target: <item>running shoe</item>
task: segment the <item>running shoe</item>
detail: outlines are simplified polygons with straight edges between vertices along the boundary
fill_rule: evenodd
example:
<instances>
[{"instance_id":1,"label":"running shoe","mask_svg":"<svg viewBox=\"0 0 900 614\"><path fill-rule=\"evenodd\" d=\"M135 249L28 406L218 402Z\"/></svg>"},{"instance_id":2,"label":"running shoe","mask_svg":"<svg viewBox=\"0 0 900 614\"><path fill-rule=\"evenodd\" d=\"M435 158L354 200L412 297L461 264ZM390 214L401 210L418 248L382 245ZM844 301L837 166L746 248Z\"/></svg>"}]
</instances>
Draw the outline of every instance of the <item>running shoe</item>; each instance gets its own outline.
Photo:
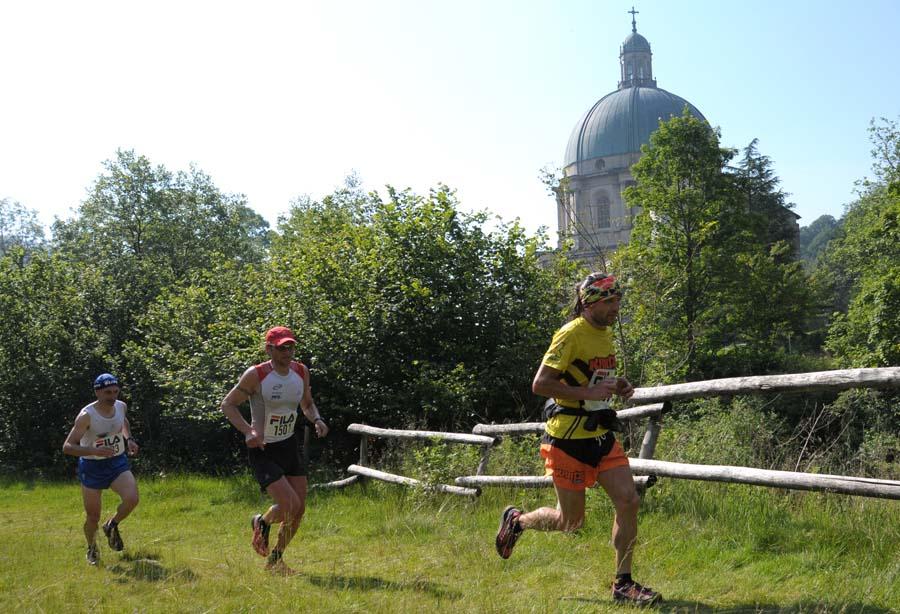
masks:
<instances>
[{"instance_id":1,"label":"running shoe","mask_svg":"<svg viewBox=\"0 0 900 614\"><path fill-rule=\"evenodd\" d=\"M614 583L612 587L612 595L614 600L621 603L625 602L640 606L645 606L654 605L662 601L661 595L648 587L645 587L636 582L632 581L618 586Z\"/></svg>"},{"instance_id":2,"label":"running shoe","mask_svg":"<svg viewBox=\"0 0 900 614\"><path fill-rule=\"evenodd\" d=\"M109 546L113 551L122 551L124 548L124 544L118 529L118 524L110 521L102 525L102 529L107 538Z\"/></svg>"},{"instance_id":3,"label":"running shoe","mask_svg":"<svg viewBox=\"0 0 900 614\"><path fill-rule=\"evenodd\" d=\"M98 565L100 558L99 548L95 543L91 543L87 548L86 559L89 564L93 566Z\"/></svg>"},{"instance_id":4,"label":"running shoe","mask_svg":"<svg viewBox=\"0 0 900 614\"><path fill-rule=\"evenodd\" d=\"M269 556L269 537L270 525L264 521L262 514L255 514L251 520L251 526L253 531L252 542L252 546L255 552L261 556Z\"/></svg>"},{"instance_id":5,"label":"running shoe","mask_svg":"<svg viewBox=\"0 0 900 614\"><path fill-rule=\"evenodd\" d=\"M522 511L512 506L507 506L501 514L500 524L496 535L495 542L496 549L501 558L506 559L510 557L513 547L523 531L522 527L518 524L518 518L522 515Z\"/></svg>"}]
</instances>

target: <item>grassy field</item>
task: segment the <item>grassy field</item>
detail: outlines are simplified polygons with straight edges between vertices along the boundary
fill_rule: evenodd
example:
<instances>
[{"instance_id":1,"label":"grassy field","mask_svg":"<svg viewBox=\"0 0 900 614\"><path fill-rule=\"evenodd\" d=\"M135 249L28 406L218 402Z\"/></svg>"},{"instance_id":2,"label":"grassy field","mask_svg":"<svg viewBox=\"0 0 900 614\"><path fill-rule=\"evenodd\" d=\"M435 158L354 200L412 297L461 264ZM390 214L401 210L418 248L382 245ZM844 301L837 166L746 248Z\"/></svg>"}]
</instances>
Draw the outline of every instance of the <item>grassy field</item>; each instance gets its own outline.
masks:
<instances>
[{"instance_id":1,"label":"grassy field","mask_svg":"<svg viewBox=\"0 0 900 614\"><path fill-rule=\"evenodd\" d=\"M602 493L590 492L586 527L575 535L526 532L509 561L497 557L492 544L499 511L509 502L529 508L553 503L551 491L488 491L477 501L425 494L380 484L353 486L342 492L313 492L301 531L285 559L301 573L291 578L271 578L249 546L249 516L267 504L248 478L139 477L142 502L122 527L126 552L114 553L101 541L102 563L95 569L85 563L80 496L78 484L5 482L0 487L0 611L5 612L573 612L627 611L608 600L614 555L608 541L612 512ZM641 541L635 568L635 578L662 592L666 600L660 610L686 612L900 612L900 502L793 493L746 487L664 480L648 493L641 516ZM111 493L104 497L104 520L117 499Z\"/></svg>"}]
</instances>

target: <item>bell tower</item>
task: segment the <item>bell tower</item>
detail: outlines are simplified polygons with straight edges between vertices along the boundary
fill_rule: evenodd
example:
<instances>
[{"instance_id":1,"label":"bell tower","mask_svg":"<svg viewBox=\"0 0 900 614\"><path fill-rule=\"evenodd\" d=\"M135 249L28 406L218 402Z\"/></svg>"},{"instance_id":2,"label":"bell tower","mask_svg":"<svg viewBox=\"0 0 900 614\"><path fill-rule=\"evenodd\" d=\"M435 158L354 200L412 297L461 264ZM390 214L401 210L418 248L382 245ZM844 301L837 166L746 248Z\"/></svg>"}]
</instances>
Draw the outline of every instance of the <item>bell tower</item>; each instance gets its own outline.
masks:
<instances>
[{"instance_id":1,"label":"bell tower","mask_svg":"<svg viewBox=\"0 0 900 614\"><path fill-rule=\"evenodd\" d=\"M637 33L635 15L639 13L633 9L629 12L632 16L632 32L620 48L620 80L618 84L619 89L634 87L656 87L656 83L652 73L652 55L649 43L643 36Z\"/></svg>"}]
</instances>

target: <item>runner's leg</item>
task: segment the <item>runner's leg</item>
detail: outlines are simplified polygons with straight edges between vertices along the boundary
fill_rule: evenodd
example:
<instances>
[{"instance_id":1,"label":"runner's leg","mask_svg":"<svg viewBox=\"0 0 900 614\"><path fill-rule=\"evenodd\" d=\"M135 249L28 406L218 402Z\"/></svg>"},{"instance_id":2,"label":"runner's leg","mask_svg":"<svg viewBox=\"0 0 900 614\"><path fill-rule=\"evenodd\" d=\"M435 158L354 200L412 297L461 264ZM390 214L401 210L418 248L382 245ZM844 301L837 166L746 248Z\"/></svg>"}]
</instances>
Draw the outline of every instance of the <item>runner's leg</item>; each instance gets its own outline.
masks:
<instances>
[{"instance_id":1,"label":"runner's leg","mask_svg":"<svg viewBox=\"0 0 900 614\"><path fill-rule=\"evenodd\" d=\"M83 527L88 546L94 543L99 524L101 512L102 491L86 487L82 485L82 496L86 515Z\"/></svg>"},{"instance_id":2,"label":"runner's leg","mask_svg":"<svg viewBox=\"0 0 900 614\"><path fill-rule=\"evenodd\" d=\"M125 471L117 477L110 485L110 489L121 497L121 501L116 512L110 522L117 524L124 520L135 508L139 502L139 497L137 484L134 476L131 471Z\"/></svg>"},{"instance_id":3,"label":"runner's leg","mask_svg":"<svg viewBox=\"0 0 900 614\"><path fill-rule=\"evenodd\" d=\"M303 512L306 490L306 477L301 478L284 476L268 486L266 490L276 503L267 513L271 512L274 507L278 507L277 513L282 525L278 534L278 539L275 549L282 553L292 538ZM303 479L303 502L289 479L298 480Z\"/></svg>"},{"instance_id":4,"label":"runner's leg","mask_svg":"<svg viewBox=\"0 0 900 614\"><path fill-rule=\"evenodd\" d=\"M281 512L281 508L277 504L273 504L262 514L262 518L266 523L270 525L278 523L284 521Z\"/></svg>"},{"instance_id":5,"label":"runner's leg","mask_svg":"<svg viewBox=\"0 0 900 614\"><path fill-rule=\"evenodd\" d=\"M521 527L527 529L534 529L544 531L563 531L568 532L577 530L583 525L585 513L585 491L565 489L555 484L558 502L558 508L542 507L520 516L518 520Z\"/></svg>"},{"instance_id":6,"label":"runner's leg","mask_svg":"<svg viewBox=\"0 0 900 614\"><path fill-rule=\"evenodd\" d=\"M305 512L305 502L307 494L308 485L306 476L285 476L291 488L297 496L298 505L292 510L293 514L283 519L278 541L277 548L283 552L296 533L302 518ZM282 546L282 536L284 533L284 542Z\"/></svg>"},{"instance_id":7,"label":"runner's leg","mask_svg":"<svg viewBox=\"0 0 900 614\"><path fill-rule=\"evenodd\" d=\"M640 500L635 488L633 477L630 467L626 466L620 466L603 472L599 473L597 480L607 493L613 503L616 511L612 529L612 538L616 553L616 574L631 573L634 546L637 535L637 517Z\"/></svg>"}]
</instances>

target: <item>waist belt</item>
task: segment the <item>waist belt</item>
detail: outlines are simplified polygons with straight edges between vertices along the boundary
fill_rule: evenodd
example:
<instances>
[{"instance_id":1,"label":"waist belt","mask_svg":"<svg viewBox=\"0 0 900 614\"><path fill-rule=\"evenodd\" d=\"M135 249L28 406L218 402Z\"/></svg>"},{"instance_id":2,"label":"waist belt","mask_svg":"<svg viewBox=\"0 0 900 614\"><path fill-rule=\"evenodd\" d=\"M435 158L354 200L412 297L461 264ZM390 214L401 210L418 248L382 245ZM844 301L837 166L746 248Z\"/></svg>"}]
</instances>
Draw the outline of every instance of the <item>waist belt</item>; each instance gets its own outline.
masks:
<instances>
[{"instance_id":1,"label":"waist belt","mask_svg":"<svg viewBox=\"0 0 900 614\"><path fill-rule=\"evenodd\" d=\"M549 399L545 405L543 413L544 421L547 421L557 415L563 415L583 417L587 418L583 426L586 431L595 431L598 427L602 427L611 431L623 432L624 428L615 411L611 409L607 409L588 411L582 407L576 408L565 407L558 404L552 399Z\"/></svg>"},{"instance_id":2,"label":"waist belt","mask_svg":"<svg viewBox=\"0 0 900 614\"><path fill-rule=\"evenodd\" d=\"M588 416L593 413L586 410L582 407L576 408L566 407L558 404L550 398L545 405L544 410L544 414L547 419L551 418L557 415L582 416Z\"/></svg>"}]
</instances>

